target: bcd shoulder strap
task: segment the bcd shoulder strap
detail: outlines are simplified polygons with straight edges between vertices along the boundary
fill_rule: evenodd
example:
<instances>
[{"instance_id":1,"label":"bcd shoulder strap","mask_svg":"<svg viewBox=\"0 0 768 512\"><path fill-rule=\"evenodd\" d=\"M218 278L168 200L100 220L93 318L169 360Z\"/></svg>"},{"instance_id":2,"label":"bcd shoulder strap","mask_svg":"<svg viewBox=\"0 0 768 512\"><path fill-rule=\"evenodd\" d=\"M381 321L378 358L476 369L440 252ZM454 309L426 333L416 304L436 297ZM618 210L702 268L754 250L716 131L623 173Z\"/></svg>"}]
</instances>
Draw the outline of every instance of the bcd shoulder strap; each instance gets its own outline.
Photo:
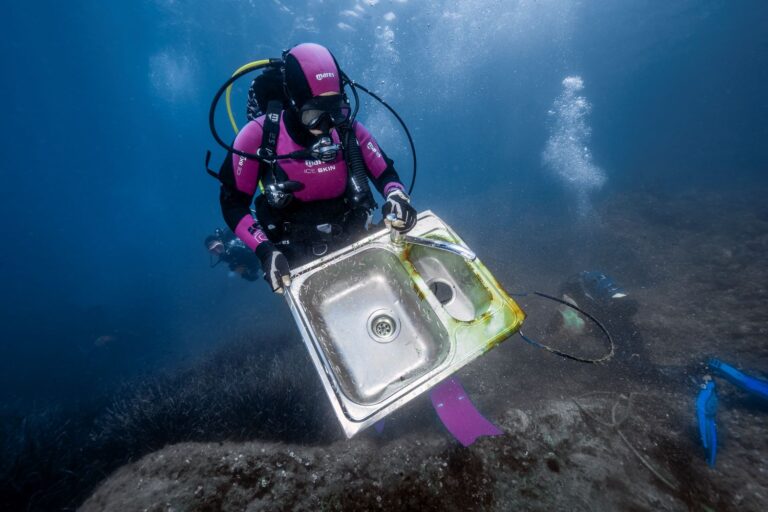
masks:
<instances>
[{"instance_id":1,"label":"bcd shoulder strap","mask_svg":"<svg viewBox=\"0 0 768 512\"><path fill-rule=\"evenodd\" d=\"M259 173L261 177L260 184L262 186L280 181L285 181L287 177L274 158L276 154L277 141L280 129L280 115L283 109L282 102L274 100L268 103L267 111L265 115L261 145L255 154L263 157L265 159L260 161ZM232 153L229 151L218 173L210 169L211 152L207 150L205 161L206 170L208 174L220 181L227 175L226 171L232 167L231 159Z\"/></svg>"},{"instance_id":2,"label":"bcd shoulder strap","mask_svg":"<svg viewBox=\"0 0 768 512\"><path fill-rule=\"evenodd\" d=\"M267 111L265 115L263 127L262 142L257 154L266 158L260 162L260 169L261 181L264 186L281 181L285 181L287 177L274 158L277 154L277 141L280 129L280 117L283 107L280 101L273 100L268 103Z\"/></svg>"}]
</instances>

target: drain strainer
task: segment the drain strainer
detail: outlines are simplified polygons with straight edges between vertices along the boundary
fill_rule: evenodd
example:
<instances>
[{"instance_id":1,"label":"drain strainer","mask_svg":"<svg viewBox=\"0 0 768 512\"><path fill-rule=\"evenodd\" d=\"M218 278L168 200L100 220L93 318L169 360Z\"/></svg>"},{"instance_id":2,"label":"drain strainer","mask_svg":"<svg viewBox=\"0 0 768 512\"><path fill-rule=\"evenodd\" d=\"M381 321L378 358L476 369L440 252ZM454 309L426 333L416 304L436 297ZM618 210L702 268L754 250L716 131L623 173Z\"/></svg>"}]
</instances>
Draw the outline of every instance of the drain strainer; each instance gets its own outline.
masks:
<instances>
[{"instance_id":1,"label":"drain strainer","mask_svg":"<svg viewBox=\"0 0 768 512\"><path fill-rule=\"evenodd\" d=\"M373 312L368 319L368 332L373 340L381 343L385 343L393 341L399 333L400 327L399 321L391 310L382 309Z\"/></svg>"}]
</instances>

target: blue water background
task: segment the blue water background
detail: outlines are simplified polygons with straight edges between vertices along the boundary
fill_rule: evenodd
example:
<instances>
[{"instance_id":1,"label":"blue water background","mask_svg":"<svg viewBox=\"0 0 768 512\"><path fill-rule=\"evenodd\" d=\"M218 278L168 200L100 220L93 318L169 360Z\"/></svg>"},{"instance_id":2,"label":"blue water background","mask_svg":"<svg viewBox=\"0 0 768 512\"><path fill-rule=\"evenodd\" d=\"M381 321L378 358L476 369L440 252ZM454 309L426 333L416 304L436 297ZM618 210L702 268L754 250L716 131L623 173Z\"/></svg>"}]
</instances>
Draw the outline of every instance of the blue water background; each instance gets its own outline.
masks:
<instances>
[{"instance_id":1,"label":"blue water background","mask_svg":"<svg viewBox=\"0 0 768 512\"><path fill-rule=\"evenodd\" d=\"M347 73L388 99L408 122L419 151L419 174L413 202L460 226L481 218L486 232L532 229L515 221L533 210L561 224L582 222L591 213L578 210L579 194L593 207L612 195L640 189L673 193L693 187L734 187L752 191L768 182L768 3L760 1L439 1L222 1L28 2L5 6L2 27L3 170L0 206L3 240L0 340L0 402L17 405L65 403L94 396L131 377L175 367L246 333L294 332L282 301L269 293L264 283L247 283L210 264L201 240L222 224L217 183L203 172L203 155L213 145L206 117L213 92L237 67L251 60L276 56L292 44L310 40L330 46ZM584 86L576 94L588 100L586 162L602 174L601 185L590 184L567 164L560 175L543 162L543 152L558 122L552 110L567 76L580 76ZM361 116L408 181L411 157L394 121L377 106L366 101ZM235 89L235 109L241 124L244 118L244 87ZM480 254L494 240L467 235ZM231 133L222 109L217 119L221 133ZM215 149L215 166L224 153Z\"/></svg>"}]
</instances>

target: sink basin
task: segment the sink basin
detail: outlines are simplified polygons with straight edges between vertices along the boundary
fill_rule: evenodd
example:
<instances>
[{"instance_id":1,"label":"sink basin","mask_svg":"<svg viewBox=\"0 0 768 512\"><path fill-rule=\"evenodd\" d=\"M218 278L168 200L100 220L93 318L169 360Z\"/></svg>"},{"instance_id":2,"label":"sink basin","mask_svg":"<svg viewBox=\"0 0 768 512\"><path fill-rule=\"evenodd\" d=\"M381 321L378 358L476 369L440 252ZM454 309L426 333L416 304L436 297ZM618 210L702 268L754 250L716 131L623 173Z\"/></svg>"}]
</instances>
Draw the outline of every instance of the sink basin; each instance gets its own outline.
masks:
<instances>
[{"instance_id":1,"label":"sink basin","mask_svg":"<svg viewBox=\"0 0 768 512\"><path fill-rule=\"evenodd\" d=\"M319 347L325 354L343 393L354 402L367 405L381 402L443 362L450 350L450 337L432 308L422 306L423 300L412 284L411 278L395 253L385 248L372 246L338 259L326 267L323 272L314 273L303 282L298 301L305 306L306 318L316 336Z\"/></svg>"},{"instance_id":2,"label":"sink basin","mask_svg":"<svg viewBox=\"0 0 768 512\"><path fill-rule=\"evenodd\" d=\"M419 275L423 278L430 290L436 297L448 314L457 320L469 322L479 317L491 307L493 297L480 278L472 269L472 265L460 256L443 250L415 245L410 247L406 257L412 264ZM444 240L450 242L454 240Z\"/></svg>"},{"instance_id":3,"label":"sink basin","mask_svg":"<svg viewBox=\"0 0 768 512\"><path fill-rule=\"evenodd\" d=\"M419 213L417 225L411 232L410 242L393 243L388 230L380 230L357 242L292 271L292 283L285 296L293 316L339 421L348 437L371 425L449 376L505 339L520 328L525 316L479 259L469 260L455 253L434 247L437 240L466 248L465 244L450 227L430 211Z\"/></svg>"}]
</instances>

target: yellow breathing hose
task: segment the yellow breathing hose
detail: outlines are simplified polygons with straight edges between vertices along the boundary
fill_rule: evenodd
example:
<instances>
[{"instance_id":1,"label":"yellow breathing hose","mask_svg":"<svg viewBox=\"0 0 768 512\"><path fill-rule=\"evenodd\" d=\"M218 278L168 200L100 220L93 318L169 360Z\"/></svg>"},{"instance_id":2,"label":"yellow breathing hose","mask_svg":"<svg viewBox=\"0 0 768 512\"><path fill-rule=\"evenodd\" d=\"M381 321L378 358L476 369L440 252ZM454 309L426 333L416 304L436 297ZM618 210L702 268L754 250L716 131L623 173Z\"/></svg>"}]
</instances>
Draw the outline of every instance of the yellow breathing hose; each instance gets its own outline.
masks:
<instances>
[{"instance_id":1,"label":"yellow breathing hose","mask_svg":"<svg viewBox=\"0 0 768 512\"><path fill-rule=\"evenodd\" d=\"M225 98L228 116L231 124L236 135L240 131L234 118L231 106L231 94L232 84L226 90ZM233 76L246 70L257 69L270 63L270 59L264 59L262 60L254 61L244 65L237 69L233 74Z\"/></svg>"}]
</instances>

